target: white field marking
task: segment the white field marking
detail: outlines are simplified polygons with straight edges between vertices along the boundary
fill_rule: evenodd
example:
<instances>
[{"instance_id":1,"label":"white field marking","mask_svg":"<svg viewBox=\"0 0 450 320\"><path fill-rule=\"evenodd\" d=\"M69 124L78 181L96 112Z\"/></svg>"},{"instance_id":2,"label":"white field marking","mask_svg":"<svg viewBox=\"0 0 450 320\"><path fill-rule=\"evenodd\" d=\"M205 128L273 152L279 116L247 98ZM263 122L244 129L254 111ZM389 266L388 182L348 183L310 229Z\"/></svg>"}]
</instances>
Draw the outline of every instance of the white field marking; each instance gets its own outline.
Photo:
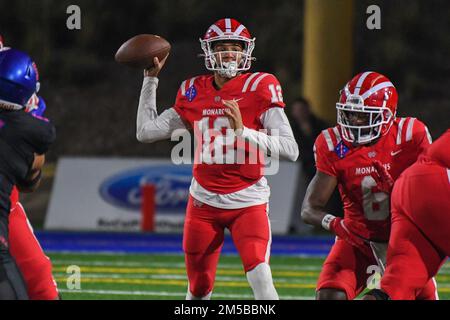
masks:
<instances>
[{"instance_id":1,"label":"white field marking","mask_svg":"<svg viewBox=\"0 0 450 320\"><path fill-rule=\"evenodd\" d=\"M53 265L68 265L91 266L114 266L137 267L149 267L178 268L185 268L185 263L173 263L167 262L163 263L159 262L120 262L96 260L91 261L71 260L66 260L52 259ZM305 271L319 271L323 268L320 266L303 266L275 265L271 265L272 270L282 270ZM238 264L219 264L218 268L229 269L243 269L242 265Z\"/></svg>"},{"instance_id":2,"label":"white field marking","mask_svg":"<svg viewBox=\"0 0 450 320\"><path fill-rule=\"evenodd\" d=\"M186 267L184 263L174 263L166 262L168 263L152 262L124 262L118 261L116 262L112 261L94 260L90 261L82 260L66 260L52 259L53 265L69 265L92 266L102 266L100 267L108 266L112 266L135 267L165 267L182 268Z\"/></svg>"},{"instance_id":3,"label":"white field marking","mask_svg":"<svg viewBox=\"0 0 450 320\"><path fill-rule=\"evenodd\" d=\"M149 279L172 280L186 280L187 282L187 277L184 275L171 274L163 275L135 274L129 274L125 275L121 274L88 273L82 273L82 277L97 279L109 278L116 279ZM273 277L275 284L280 283L312 284L316 284L316 280L313 278L310 280L305 280L305 276L297 279L281 277ZM226 276L216 276L216 281L246 281L245 276L238 276L234 277ZM438 282L438 288L450 288L450 284L446 283L442 283L442 278L439 273L437 278ZM53 274L56 277L63 277L68 275L64 273L57 272Z\"/></svg>"},{"instance_id":4,"label":"white field marking","mask_svg":"<svg viewBox=\"0 0 450 320\"><path fill-rule=\"evenodd\" d=\"M121 295L144 296L153 296L176 297L185 297L186 293L169 292L145 291L129 291L107 290L77 290L59 289L59 292L65 293L80 294L87 294L110 295ZM227 294L213 293L213 298L220 298L243 299L253 299L253 295L247 294ZM280 295L280 299L291 300L313 300L315 297L307 296L288 296Z\"/></svg>"},{"instance_id":5,"label":"white field marking","mask_svg":"<svg viewBox=\"0 0 450 320\"><path fill-rule=\"evenodd\" d=\"M74 255L78 255L95 256L102 255L114 257L115 256L128 256L133 255L138 256L142 256L155 255L151 253L135 253L127 251L120 251L100 250L95 252L86 250L71 251L65 250L45 250L46 254L55 254ZM175 254L172 252L158 252L157 255L164 256L169 256L176 257L183 256L183 253Z\"/></svg>"},{"instance_id":6,"label":"white field marking","mask_svg":"<svg viewBox=\"0 0 450 320\"><path fill-rule=\"evenodd\" d=\"M121 256L128 256L132 255L137 256L150 256L155 255L169 257L183 257L184 254L181 252L178 254L172 252L150 253L132 253L125 251L109 251L107 250L94 252L81 250L77 251L55 250L44 250L48 254L55 254L74 255L78 255L95 256L102 255L114 257ZM326 258L328 254L313 254L315 255L307 254L278 255L271 254L271 259L276 258ZM230 257L237 257L240 256L236 253L222 253L221 256Z\"/></svg>"},{"instance_id":7,"label":"white field marking","mask_svg":"<svg viewBox=\"0 0 450 320\"><path fill-rule=\"evenodd\" d=\"M66 260L51 260L54 266L74 265L85 266L113 266L120 267L118 266L131 267L161 267L171 269L181 269L185 268L184 263L165 263L151 262L147 263L143 262L122 262L104 261L98 260L92 261ZM321 271L321 266L304 266L272 265L271 267L273 272L288 270L291 271ZM450 263L445 263L442 267L437 276L438 282L440 276L445 276L450 275ZM238 270L243 268L238 264L219 264L218 269L225 269ZM274 279L281 279L283 278L278 278L274 276ZM292 278L289 280L292 281ZM437 284L440 286L440 283Z\"/></svg>"},{"instance_id":8,"label":"white field marking","mask_svg":"<svg viewBox=\"0 0 450 320\"><path fill-rule=\"evenodd\" d=\"M156 268L129 268L107 267L99 267L81 266L81 272L84 273L107 274L121 274L125 276L129 274L138 274L161 275L173 274L184 275L187 273L184 269ZM287 271L273 270L273 278L290 278L301 277L305 278L314 277L318 277L319 272L303 271ZM216 272L220 276L236 276L240 277L245 275L241 270L221 269ZM58 266L53 268L53 272L67 272L65 267Z\"/></svg>"},{"instance_id":9,"label":"white field marking","mask_svg":"<svg viewBox=\"0 0 450 320\"><path fill-rule=\"evenodd\" d=\"M184 275L177 275L173 274L161 275L135 274L127 274L126 276L121 274L104 274L82 273L82 277L97 279L109 278L116 279L149 279L172 280L186 280L187 282L187 277ZM315 284L317 281L314 279L310 280L306 280L287 278L282 278L273 277L274 283L288 283L311 284ZM232 277L216 276L216 281L246 281L245 276L237 277ZM67 276L67 274L58 272L57 273L53 273L55 277L62 277Z\"/></svg>"}]
</instances>

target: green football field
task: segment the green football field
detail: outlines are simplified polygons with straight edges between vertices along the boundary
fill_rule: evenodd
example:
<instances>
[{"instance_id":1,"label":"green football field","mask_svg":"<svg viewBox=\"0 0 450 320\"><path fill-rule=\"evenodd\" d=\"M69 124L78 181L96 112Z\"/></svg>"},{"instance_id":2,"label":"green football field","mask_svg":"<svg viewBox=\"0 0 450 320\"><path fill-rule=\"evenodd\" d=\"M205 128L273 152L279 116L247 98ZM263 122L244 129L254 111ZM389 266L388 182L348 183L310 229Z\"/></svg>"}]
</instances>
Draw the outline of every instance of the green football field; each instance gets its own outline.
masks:
<instances>
[{"instance_id":1,"label":"green football field","mask_svg":"<svg viewBox=\"0 0 450 320\"><path fill-rule=\"evenodd\" d=\"M96 254L59 254L50 254L54 267L54 274L63 299L70 300L77 299L90 300L111 299L128 300L137 299L141 300L145 299L156 300L160 299L175 300L181 300L185 298L187 287L187 282L183 256L179 255L168 255L150 254L146 255ZM271 262L274 281L281 299L300 300L314 298L314 289L323 262L323 258L312 258L273 256ZM253 297L242 268L239 257L235 256L222 256L217 273L213 299L251 300ZM437 279L441 299L450 299L450 262L441 269ZM77 282L74 270L80 270L80 282Z\"/></svg>"}]
</instances>

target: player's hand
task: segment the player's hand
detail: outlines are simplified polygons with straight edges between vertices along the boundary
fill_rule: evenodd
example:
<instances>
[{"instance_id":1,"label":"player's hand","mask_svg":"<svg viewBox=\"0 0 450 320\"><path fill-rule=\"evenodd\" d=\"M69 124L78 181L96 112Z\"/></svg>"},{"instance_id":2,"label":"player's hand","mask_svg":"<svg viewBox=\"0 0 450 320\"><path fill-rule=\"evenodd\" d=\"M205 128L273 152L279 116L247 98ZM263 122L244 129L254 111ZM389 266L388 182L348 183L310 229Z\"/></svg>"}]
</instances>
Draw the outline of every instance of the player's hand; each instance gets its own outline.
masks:
<instances>
[{"instance_id":1,"label":"player's hand","mask_svg":"<svg viewBox=\"0 0 450 320\"><path fill-rule=\"evenodd\" d=\"M225 113L229 119L232 129L237 130L243 130L244 126L243 125L242 116L239 107L239 105L236 100L222 100L222 102L225 106L229 108L230 109L225 109Z\"/></svg>"},{"instance_id":2,"label":"player's hand","mask_svg":"<svg viewBox=\"0 0 450 320\"><path fill-rule=\"evenodd\" d=\"M371 173L372 178L374 179L377 184L377 187L383 192L387 194L390 194L392 190L394 184L394 180L388 171L382 164L380 161L377 160L372 162L373 167L374 165L375 171Z\"/></svg>"},{"instance_id":3,"label":"player's hand","mask_svg":"<svg viewBox=\"0 0 450 320\"><path fill-rule=\"evenodd\" d=\"M345 224L344 219L340 218L341 217L337 217L331 221L330 226L330 231L340 238L341 239L345 241L351 245L362 250L365 252L369 249L365 243L364 239L355 234L349 230Z\"/></svg>"},{"instance_id":4,"label":"player's hand","mask_svg":"<svg viewBox=\"0 0 450 320\"><path fill-rule=\"evenodd\" d=\"M33 171L37 171L42 169L45 163L45 155L39 155L35 153L34 155L34 159L31 170Z\"/></svg>"},{"instance_id":5,"label":"player's hand","mask_svg":"<svg viewBox=\"0 0 450 320\"><path fill-rule=\"evenodd\" d=\"M154 61L154 65L152 68L146 69L144 71L144 76L147 77L156 77L158 76L166 61L169 55L169 53L163 60L159 61L158 57L155 57L153 63Z\"/></svg>"}]
</instances>

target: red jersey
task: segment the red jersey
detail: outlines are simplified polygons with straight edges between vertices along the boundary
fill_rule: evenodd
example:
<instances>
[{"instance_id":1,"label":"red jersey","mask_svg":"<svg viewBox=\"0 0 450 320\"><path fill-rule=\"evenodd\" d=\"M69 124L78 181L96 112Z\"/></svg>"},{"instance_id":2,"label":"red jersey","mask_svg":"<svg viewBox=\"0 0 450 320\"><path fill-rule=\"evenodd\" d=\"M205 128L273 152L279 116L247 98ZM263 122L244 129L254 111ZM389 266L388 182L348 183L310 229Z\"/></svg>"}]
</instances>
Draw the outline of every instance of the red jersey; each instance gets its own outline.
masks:
<instances>
[{"instance_id":1,"label":"red jersey","mask_svg":"<svg viewBox=\"0 0 450 320\"><path fill-rule=\"evenodd\" d=\"M354 147L350 144L341 139L341 133L338 126L323 131L318 137L315 144L316 164L317 170L337 178L339 190L343 202L345 219L349 221L348 226L352 230L352 221L362 223L367 227L361 236L372 240L385 241L389 240L390 226L390 210L389 195L378 190L375 181L370 174L374 169L372 162L377 159L385 166L394 180L407 168L415 162L422 151L431 144L431 138L425 125L415 118L397 118L388 133L373 144Z\"/></svg>"},{"instance_id":2,"label":"red jersey","mask_svg":"<svg viewBox=\"0 0 450 320\"><path fill-rule=\"evenodd\" d=\"M184 122L194 129L197 144L195 152L195 160L193 174L197 182L207 190L219 194L233 193L244 189L254 184L262 178L263 174L264 157L257 149L239 138L235 139L226 139L226 133L231 127L229 120L225 113L226 108L221 100L234 100L238 102L244 126L250 129L259 130L264 129L260 119L261 115L272 107L284 107L281 87L275 76L271 74L258 72L242 74L230 80L219 90L215 88L213 83L214 75L204 75L184 81L179 89L174 107Z\"/></svg>"}]
</instances>

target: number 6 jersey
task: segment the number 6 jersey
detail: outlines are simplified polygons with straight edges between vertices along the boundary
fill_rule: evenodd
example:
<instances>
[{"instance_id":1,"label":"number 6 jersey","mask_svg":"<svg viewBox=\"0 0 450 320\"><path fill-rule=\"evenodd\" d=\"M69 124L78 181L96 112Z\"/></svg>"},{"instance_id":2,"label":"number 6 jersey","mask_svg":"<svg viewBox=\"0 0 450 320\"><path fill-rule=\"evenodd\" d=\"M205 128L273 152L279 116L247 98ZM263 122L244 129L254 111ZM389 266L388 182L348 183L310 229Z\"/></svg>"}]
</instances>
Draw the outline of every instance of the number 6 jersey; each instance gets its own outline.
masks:
<instances>
[{"instance_id":1,"label":"number 6 jersey","mask_svg":"<svg viewBox=\"0 0 450 320\"><path fill-rule=\"evenodd\" d=\"M201 76L184 81L179 89L174 108L185 123L193 129L197 144L195 152L195 161L193 173L196 181L200 186L210 192L218 194L231 194L245 189L257 183L263 176L264 157L254 144L245 143L243 138L239 137L235 139L229 120L225 113L227 107L223 104L222 100L235 100L239 105L244 127L258 131L264 128L260 118L268 109L275 107L284 108L281 86L274 75L259 72L242 74L230 80L218 91L213 85L214 75Z\"/></svg>"},{"instance_id":2,"label":"number 6 jersey","mask_svg":"<svg viewBox=\"0 0 450 320\"><path fill-rule=\"evenodd\" d=\"M390 212L389 195L378 190L375 181L370 175L374 170L372 164L373 160L379 160L389 172L395 181L402 172L416 161L419 155L431 142L431 138L425 125L415 118L397 118L388 133L372 145L353 147L342 139L339 126L325 130L319 135L314 146L317 170L326 174L337 178L339 190L344 207L344 214L348 227L352 230L352 221L363 223L366 227L365 234L360 234L363 238L382 242L388 240L390 229Z\"/></svg>"}]
</instances>

